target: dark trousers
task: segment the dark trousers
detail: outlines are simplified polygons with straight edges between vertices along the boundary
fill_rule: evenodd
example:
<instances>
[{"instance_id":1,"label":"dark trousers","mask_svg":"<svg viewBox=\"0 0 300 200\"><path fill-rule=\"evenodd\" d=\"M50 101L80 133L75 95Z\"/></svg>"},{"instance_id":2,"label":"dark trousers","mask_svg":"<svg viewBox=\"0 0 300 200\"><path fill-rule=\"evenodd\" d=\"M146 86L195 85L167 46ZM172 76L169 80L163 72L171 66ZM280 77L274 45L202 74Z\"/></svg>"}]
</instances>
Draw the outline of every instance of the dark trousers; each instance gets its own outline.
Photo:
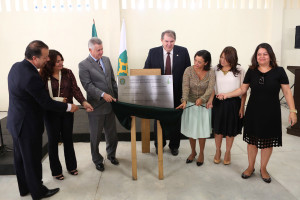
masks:
<instances>
[{"instance_id":1,"label":"dark trousers","mask_svg":"<svg viewBox=\"0 0 300 200\"><path fill-rule=\"evenodd\" d=\"M43 195L48 191L47 187L42 185L42 165L41 161L42 157L42 132L39 136L32 138L22 138L22 132L19 137L13 137L14 151L14 162L15 168L19 189L20 195L24 195L30 192L33 199L39 198Z\"/></svg>"},{"instance_id":2,"label":"dark trousers","mask_svg":"<svg viewBox=\"0 0 300 200\"><path fill-rule=\"evenodd\" d=\"M45 123L47 131L48 137L48 146L50 166L52 172L52 176L57 176L62 174L62 167L59 159L58 150L58 143L61 137L64 147L64 152L66 167L68 171L71 171L77 169L77 164L76 157L73 144L73 137L72 139L73 132L74 114L72 113L47 112L45 116Z\"/></svg>"},{"instance_id":3,"label":"dark trousers","mask_svg":"<svg viewBox=\"0 0 300 200\"><path fill-rule=\"evenodd\" d=\"M163 140L163 148L166 144L166 135L168 135L170 140L169 144L169 148L172 149L179 149L180 143L181 132L180 131L181 125L180 121L179 123L175 124L173 129L170 133L166 133L166 131L162 130ZM154 120L154 144L157 149L157 120Z\"/></svg>"}]
</instances>

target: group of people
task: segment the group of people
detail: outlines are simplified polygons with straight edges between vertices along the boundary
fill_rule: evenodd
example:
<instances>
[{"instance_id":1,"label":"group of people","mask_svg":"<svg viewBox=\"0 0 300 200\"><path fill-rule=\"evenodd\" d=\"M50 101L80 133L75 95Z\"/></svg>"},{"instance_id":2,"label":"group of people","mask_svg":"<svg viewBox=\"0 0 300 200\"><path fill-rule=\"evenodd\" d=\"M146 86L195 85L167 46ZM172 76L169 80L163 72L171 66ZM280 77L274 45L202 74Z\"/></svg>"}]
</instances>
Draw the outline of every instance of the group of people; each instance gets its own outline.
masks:
<instances>
[{"instance_id":1,"label":"group of people","mask_svg":"<svg viewBox=\"0 0 300 200\"><path fill-rule=\"evenodd\" d=\"M120 164L115 155L118 142L116 130L115 116L110 103L112 101L116 101L118 93L113 70L110 61L108 57L103 56L103 48L102 41L98 38L93 38L88 41L89 55L86 59L79 63L79 70L80 80L87 94L87 101L84 97L78 86L74 75L71 70L63 67L64 58L61 53L55 50L49 50L48 46L43 42L38 40L32 41L27 47L25 51L25 59L14 64L11 69L8 76L9 104L7 127L13 138L14 150L14 161L20 195L25 196L30 193L33 199L40 199L52 196L58 192L60 188L50 189L43 185L42 178L42 136L45 124L48 137L48 149L50 165L52 176L58 180L64 180L63 172L58 153L58 142L63 142L66 167L69 173L74 176L78 175L77 164L72 138L73 132L74 112L79 109L73 102L73 96L83 106L88 113L90 133L91 152L92 158L97 170L104 171L103 158L99 151L99 146L101 134L104 128L106 143L107 158L115 165Z\"/></svg>"},{"instance_id":2,"label":"group of people","mask_svg":"<svg viewBox=\"0 0 300 200\"><path fill-rule=\"evenodd\" d=\"M292 93L289 84L288 78L283 68L278 66L276 61L276 57L272 48L269 44L263 43L258 45L252 57L250 66L246 73L238 62L238 57L236 49L230 46L224 48L220 55L219 63L216 67L211 67L211 54L206 50L201 50L196 53L194 57L194 65L191 66L189 55L186 48L175 45L176 37L175 31L167 30L162 33L161 38L162 46L150 49L144 68L160 68L162 75L173 75L174 104L174 108L179 109L184 109L182 114L181 123L174 125L173 131L169 134L170 140L169 147L173 156L178 155L178 149L180 145L180 133L188 137L191 148L191 153L186 160L186 163L192 163L197 155L196 150L196 140L198 140L200 149L196 162L197 166L201 166L204 162L204 150L206 138L210 137L210 132L214 133L216 148L216 152L214 158L214 163L218 165L221 161L221 148L223 136L226 138L226 151L224 155L223 164L228 166L231 162L231 150L235 136L241 133L244 125L243 140L248 143L247 149L249 166L242 174L241 177L245 179L249 178L255 170L254 167L258 149L261 149L261 165L260 170L261 178L267 183L271 183L271 178L267 171L267 165L274 147L282 146L282 134L281 111L279 97L280 88L282 90L290 110L289 118L289 122L292 126L297 123L297 118L295 106ZM251 91L245 114L244 113L245 103L249 86ZM167 144L164 138L163 147ZM163 129L163 139L165 135Z\"/></svg>"},{"instance_id":3,"label":"group of people","mask_svg":"<svg viewBox=\"0 0 300 200\"><path fill-rule=\"evenodd\" d=\"M268 183L272 182L266 168L274 146L282 146L281 118L279 96L279 92L281 87L290 109L289 120L292 126L297 122L296 111L293 98L286 73L282 67L277 66L275 54L269 44L263 43L258 46L253 54L251 64L246 73L238 62L237 50L233 47L226 47L220 54L219 64L211 68L211 54L206 50L199 50L194 57L194 65L191 65L189 53L185 47L175 45L177 35L171 30L166 30L161 35L162 46L150 49L144 68L160 68L162 75L173 75L174 108L183 110L181 123L174 125L172 132L168 135L170 139L169 146L172 155L177 157L179 150L181 133L190 138L191 153L185 163L192 163L197 155L195 141L199 141L200 151L195 163L200 167L204 162L204 152L206 139L212 131L215 137L216 151L214 158L214 163L219 164L221 160L221 150L222 138L226 136L226 151L222 162L228 166L231 162L231 149L235 136L241 133L244 125L243 139L247 144L249 166L242 174L242 178L248 178L253 174L257 152L261 148L261 166L260 171L262 179ZM79 107L73 104L73 96L85 108L88 114L90 134L90 144L92 160L97 170L104 171L104 158L99 151L100 138L103 130L105 135L107 158L114 166L119 164L116 154L118 141L116 129L115 115L110 103L118 99L118 89L110 59L103 55L103 45L101 39L92 37L88 42L89 56L79 63L79 75L80 81L87 94L86 100L77 85L76 80L71 70L63 67L64 58L61 53L55 50L50 50L44 42L37 40L31 42L26 48L24 60L13 65L8 76L9 100L8 120L7 127L13 137L15 166L20 195L24 196L30 193L33 199L39 199L49 197L57 193L59 188L49 189L42 183L42 136L45 124L48 136L48 146L50 166L53 177L59 180L64 180L63 170L58 155L58 141L63 141L66 167L69 173L74 176L78 175L77 164L72 137L73 131L74 113ZM247 91L250 86L251 92L244 118L244 111ZM166 133L163 129L163 146L166 145ZM154 140L157 154L157 139Z\"/></svg>"},{"instance_id":4,"label":"group of people","mask_svg":"<svg viewBox=\"0 0 300 200\"><path fill-rule=\"evenodd\" d=\"M200 151L196 164L200 167L204 161L204 153L205 139L210 137L211 130L215 135L216 152L214 158L214 163L218 165L221 161L221 150L222 138L226 136L226 150L223 161L224 165L229 165L231 162L231 150L235 136L241 133L243 125L244 128L243 140L248 143L247 149L249 166L240 176L245 179L251 177L255 170L255 162L258 149L261 149L261 163L260 172L262 180L267 183L271 183L271 178L267 171L267 165L272 153L273 147L282 146L282 134L281 111L279 97L280 88L282 90L290 109L289 120L292 127L297 121L297 118L295 106L287 75L282 67L278 67L275 55L271 46L267 43L263 43L258 45L252 57L250 66L246 73L244 71L238 63L237 50L233 47L226 47L220 54L219 64L215 67L211 69L211 56L209 52L205 50L198 51L194 57L194 65L186 68L183 75L182 92L182 102L176 109L184 109L181 121L181 132L190 139L191 153L187 158L186 163L192 163L197 154L196 151L196 139L199 140ZM251 92L244 118L244 110L247 91L251 87Z\"/></svg>"}]
</instances>

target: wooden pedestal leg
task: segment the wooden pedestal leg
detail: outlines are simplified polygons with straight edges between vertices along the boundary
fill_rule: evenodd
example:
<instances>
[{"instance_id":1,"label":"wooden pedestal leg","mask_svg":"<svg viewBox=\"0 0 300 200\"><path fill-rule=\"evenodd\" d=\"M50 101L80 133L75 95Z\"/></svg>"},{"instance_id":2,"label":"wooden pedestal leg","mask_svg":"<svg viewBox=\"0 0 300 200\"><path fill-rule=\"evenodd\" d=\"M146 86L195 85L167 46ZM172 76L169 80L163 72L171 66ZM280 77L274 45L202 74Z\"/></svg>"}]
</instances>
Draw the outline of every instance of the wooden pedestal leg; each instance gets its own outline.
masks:
<instances>
[{"instance_id":1,"label":"wooden pedestal leg","mask_svg":"<svg viewBox=\"0 0 300 200\"><path fill-rule=\"evenodd\" d=\"M159 121L157 119L157 131L158 147L158 164L159 174L158 178L161 180L165 179L164 178L163 173L163 148L162 133L162 129Z\"/></svg>"},{"instance_id":2,"label":"wooden pedestal leg","mask_svg":"<svg viewBox=\"0 0 300 200\"><path fill-rule=\"evenodd\" d=\"M142 153L150 153L150 119L141 119L141 132L142 148Z\"/></svg>"},{"instance_id":3,"label":"wooden pedestal leg","mask_svg":"<svg viewBox=\"0 0 300 200\"><path fill-rule=\"evenodd\" d=\"M132 176L133 180L137 180L137 162L136 145L136 117L134 116L132 116L131 129L131 150L132 166Z\"/></svg>"}]
</instances>

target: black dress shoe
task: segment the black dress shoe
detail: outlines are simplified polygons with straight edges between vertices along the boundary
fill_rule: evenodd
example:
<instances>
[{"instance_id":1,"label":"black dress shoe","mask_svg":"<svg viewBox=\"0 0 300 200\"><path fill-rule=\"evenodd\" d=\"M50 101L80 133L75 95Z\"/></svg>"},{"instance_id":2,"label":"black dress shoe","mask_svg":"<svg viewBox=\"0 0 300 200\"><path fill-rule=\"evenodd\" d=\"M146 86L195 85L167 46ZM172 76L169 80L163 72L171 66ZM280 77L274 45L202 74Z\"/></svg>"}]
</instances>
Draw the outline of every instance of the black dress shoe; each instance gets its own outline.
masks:
<instances>
[{"instance_id":1,"label":"black dress shoe","mask_svg":"<svg viewBox=\"0 0 300 200\"><path fill-rule=\"evenodd\" d=\"M252 172L250 175L243 174L245 173L243 172L241 176L243 179L247 179L251 177L253 174L255 170L254 168Z\"/></svg>"},{"instance_id":2,"label":"black dress shoe","mask_svg":"<svg viewBox=\"0 0 300 200\"><path fill-rule=\"evenodd\" d=\"M269 183L271 182L271 177L267 178L263 178L260 170L261 179L262 178L264 182Z\"/></svg>"},{"instance_id":3,"label":"black dress shoe","mask_svg":"<svg viewBox=\"0 0 300 200\"><path fill-rule=\"evenodd\" d=\"M113 157L107 159L110 160L113 165L119 165L119 160L118 162L117 158Z\"/></svg>"},{"instance_id":4,"label":"black dress shoe","mask_svg":"<svg viewBox=\"0 0 300 200\"><path fill-rule=\"evenodd\" d=\"M104 169L104 164L102 163L100 163L96 165L96 169L102 172L103 172L105 168Z\"/></svg>"},{"instance_id":5,"label":"black dress shoe","mask_svg":"<svg viewBox=\"0 0 300 200\"><path fill-rule=\"evenodd\" d=\"M23 197L28 195L30 193L28 192L26 193L22 193L19 195Z\"/></svg>"},{"instance_id":6,"label":"black dress shoe","mask_svg":"<svg viewBox=\"0 0 300 200\"><path fill-rule=\"evenodd\" d=\"M54 188L56 189L49 189L44 195L39 198L39 199L46 198L50 197L56 194L60 189L58 188Z\"/></svg>"},{"instance_id":7,"label":"black dress shoe","mask_svg":"<svg viewBox=\"0 0 300 200\"><path fill-rule=\"evenodd\" d=\"M203 162L196 162L197 166L199 166L203 165Z\"/></svg>"},{"instance_id":8,"label":"black dress shoe","mask_svg":"<svg viewBox=\"0 0 300 200\"><path fill-rule=\"evenodd\" d=\"M178 149L174 148L175 149L169 149L171 150L171 154L174 156L177 156L179 152Z\"/></svg>"},{"instance_id":9,"label":"black dress shoe","mask_svg":"<svg viewBox=\"0 0 300 200\"><path fill-rule=\"evenodd\" d=\"M192 160L189 160L189 157L193 154L189 155L189 156L186 160L187 165L188 163L192 163L194 159L197 154L197 152Z\"/></svg>"}]
</instances>

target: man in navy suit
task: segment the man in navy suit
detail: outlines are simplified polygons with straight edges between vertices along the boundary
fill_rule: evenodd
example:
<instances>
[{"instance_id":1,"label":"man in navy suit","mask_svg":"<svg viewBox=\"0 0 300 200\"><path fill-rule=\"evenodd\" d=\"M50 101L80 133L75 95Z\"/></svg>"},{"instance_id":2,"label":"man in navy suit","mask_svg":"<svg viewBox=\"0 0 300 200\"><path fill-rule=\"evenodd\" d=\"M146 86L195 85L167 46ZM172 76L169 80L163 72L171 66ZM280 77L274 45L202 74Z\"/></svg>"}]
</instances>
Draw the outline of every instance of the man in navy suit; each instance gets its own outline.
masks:
<instances>
[{"instance_id":1,"label":"man in navy suit","mask_svg":"<svg viewBox=\"0 0 300 200\"><path fill-rule=\"evenodd\" d=\"M20 195L25 196L30 193L33 199L39 199L49 197L55 194L59 191L59 188L50 190L42 184L42 165L41 161L42 157L42 135L44 131L44 120L43 118L44 110L50 110L58 112L65 112L67 111L74 112L79 109L76 105L59 102L52 100L47 92L38 72L38 69L44 67L48 59L49 50L47 45L41 41L35 40L28 45L25 52L25 58L23 61L15 63L11 68L8 77L9 101L9 105L7 121L7 127L13 138L14 150L14 162L19 189Z\"/></svg>"},{"instance_id":2,"label":"man in navy suit","mask_svg":"<svg viewBox=\"0 0 300 200\"><path fill-rule=\"evenodd\" d=\"M174 31L170 30L166 30L161 34L161 38L162 46L157 47L150 49L144 68L157 68L161 69L161 75L173 75L173 85L174 105L174 109L181 104L182 92L182 79L185 69L191 65L189 54L187 48L175 45L176 35ZM180 145L180 123L176 125L171 133L169 133L170 140L169 145L171 152L174 156L178 155L178 149ZM163 129L163 146L167 145L166 144L165 135L165 131ZM156 153L157 151L157 139L155 139ZM156 134L156 122L155 124L154 130L156 138Z\"/></svg>"}]
</instances>

